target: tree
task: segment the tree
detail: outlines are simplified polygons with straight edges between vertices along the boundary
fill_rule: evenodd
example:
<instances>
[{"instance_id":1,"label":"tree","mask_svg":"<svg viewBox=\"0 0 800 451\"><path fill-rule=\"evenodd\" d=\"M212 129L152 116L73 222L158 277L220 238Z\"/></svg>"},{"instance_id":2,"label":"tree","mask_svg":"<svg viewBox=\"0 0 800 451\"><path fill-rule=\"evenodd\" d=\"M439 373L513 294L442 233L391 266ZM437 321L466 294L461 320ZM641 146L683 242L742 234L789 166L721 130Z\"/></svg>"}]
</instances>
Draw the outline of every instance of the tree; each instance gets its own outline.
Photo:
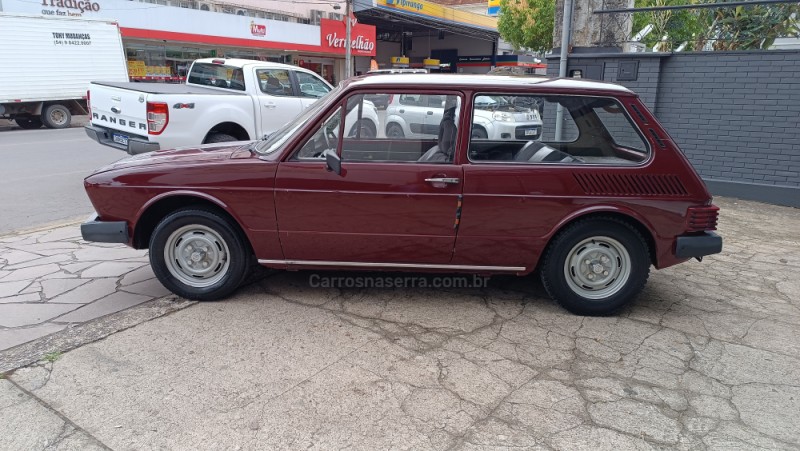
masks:
<instances>
[{"instance_id":1,"label":"tree","mask_svg":"<svg viewBox=\"0 0 800 451\"><path fill-rule=\"evenodd\" d=\"M503 39L513 45L516 50L527 49L539 52L544 52L553 48L553 41L555 0L501 0L498 30Z\"/></svg>"},{"instance_id":2,"label":"tree","mask_svg":"<svg viewBox=\"0 0 800 451\"><path fill-rule=\"evenodd\" d=\"M740 50L767 49L772 46L776 38L798 36L800 29L797 22L800 18L800 3L725 7L715 8L711 15L712 21L707 39L712 41L714 50ZM721 0L727 2L732 0Z\"/></svg>"},{"instance_id":3,"label":"tree","mask_svg":"<svg viewBox=\"0 0 800 451\"><path fill-rule=\"evenodd\" d=\"M707 26L704 20L703 10L668 10L637 13L633 13L633 31L638 32L648 25L653 27L650 33L641 40L650 48L654 48L658 51L669 51L673 50L685 42L691 43L697 40L697 37L705 33ZM686 0L636 0L635 7L669 6L682 5L687 5ZM699 3L695 0L688 3Z\"/></svg>"}]
</instances>

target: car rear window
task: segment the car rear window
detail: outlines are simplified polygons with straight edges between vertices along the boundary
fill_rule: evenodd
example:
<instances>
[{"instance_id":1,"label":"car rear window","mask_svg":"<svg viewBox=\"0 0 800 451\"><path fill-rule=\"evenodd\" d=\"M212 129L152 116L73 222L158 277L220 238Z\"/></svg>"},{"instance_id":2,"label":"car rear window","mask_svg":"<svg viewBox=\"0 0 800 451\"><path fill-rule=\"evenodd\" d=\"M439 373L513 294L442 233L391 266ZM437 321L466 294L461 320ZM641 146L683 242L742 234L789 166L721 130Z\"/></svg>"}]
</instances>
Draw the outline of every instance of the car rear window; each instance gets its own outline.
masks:
<instances>
[{"instance_id":1,"label":"car rear window","mask_svg":"<svg viewBox=\"0 0 800 451\"><path fill-rule=\"evenodd\" d=\"M205 63L195 63L192 67L188 79L189 83L216 87L240 91L245 91L245 83L242 69L237 67L219 64Z\"/></svg>"}]
</instances>

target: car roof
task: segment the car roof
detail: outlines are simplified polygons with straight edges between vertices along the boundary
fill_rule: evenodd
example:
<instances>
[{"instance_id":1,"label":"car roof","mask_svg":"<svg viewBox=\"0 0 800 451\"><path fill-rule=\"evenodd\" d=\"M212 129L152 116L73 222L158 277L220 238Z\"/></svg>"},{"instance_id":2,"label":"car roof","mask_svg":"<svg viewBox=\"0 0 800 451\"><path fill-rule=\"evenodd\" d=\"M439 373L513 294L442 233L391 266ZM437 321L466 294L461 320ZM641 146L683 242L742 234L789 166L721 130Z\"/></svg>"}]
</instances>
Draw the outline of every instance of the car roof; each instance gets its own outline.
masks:
<instances>
[{"instance_id":1,"label":"car roof","mask_svg":"<svg viewBox=\"0 0 800 451\"><path fill-rule=\"evenodd\" d=\"M520 76L476 74L368 74L348 79L345 83L354 87L364 87L376 85L393 85L399 87L415 87L433 85L454 88L485 88L494 90L513 87L538 86L554 89L579 92L588 90L606 92L610 94L621 94L634 95L633 91L623 86L616 84L585 79Z\"/></svg>"},{"instance_id":2,"label":"car roof","mask_svg":"<svg viewBox=\"0 0 800 451\"><path fill-rule=\"evenodd\" d=\"M307 70L298 66L291 65L267 61L262 61L249 59L231 58L203 58L193 61L196 63L202 63L219 64L236 67L242 67L250 65L257 65L272 68L307 71Z\"/></svg>"}]
</instances>

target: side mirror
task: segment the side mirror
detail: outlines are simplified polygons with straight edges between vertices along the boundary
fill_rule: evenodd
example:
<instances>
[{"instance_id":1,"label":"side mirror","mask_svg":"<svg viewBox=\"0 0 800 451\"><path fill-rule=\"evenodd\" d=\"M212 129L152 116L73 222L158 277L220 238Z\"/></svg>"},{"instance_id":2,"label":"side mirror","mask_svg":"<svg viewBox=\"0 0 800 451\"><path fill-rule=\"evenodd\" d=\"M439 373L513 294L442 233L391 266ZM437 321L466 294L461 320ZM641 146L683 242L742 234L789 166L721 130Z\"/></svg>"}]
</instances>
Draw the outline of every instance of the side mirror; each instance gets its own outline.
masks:
<instances>
[{"instance_id":1,"label":"side mirror","mask_svg":"<svg viewBox=\"0 0 800 451\"><path fill-rule=\"evenodd\" d=\"M340 176L342 171L341 166L341 162L340 158L336 155L335 151L327 150L325 152L326 163L327 165L327 170L335 173Z\"/></svg>"}]
</instances>

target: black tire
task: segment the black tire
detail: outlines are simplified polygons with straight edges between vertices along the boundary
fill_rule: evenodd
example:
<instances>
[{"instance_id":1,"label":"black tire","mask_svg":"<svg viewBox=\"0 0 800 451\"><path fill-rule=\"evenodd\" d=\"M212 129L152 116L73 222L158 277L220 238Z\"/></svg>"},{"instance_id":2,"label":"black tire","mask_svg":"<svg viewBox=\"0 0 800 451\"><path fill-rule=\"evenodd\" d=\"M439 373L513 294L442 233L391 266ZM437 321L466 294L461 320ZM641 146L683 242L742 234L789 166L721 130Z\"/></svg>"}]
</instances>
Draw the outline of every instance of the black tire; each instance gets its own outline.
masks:
<instances>
[{"instance_id":1,"label":"black tire","mask_svg":"<svg viewBox=\"0 0 800 451\"><path fill-rule=\"evenodd\" d=\"M223 133L211 133L205 140L204 144L215 143L230 142L239 141L237 138L231 135Z\"/></svg>"},{"instance_id":2,"label":"black tire","mask_svg":"<svg viewBox=\"0 0 800 451\"><path fill-rule=\"evenodd\" d=\"M389 123L386 128L386 134L387 138L404 138L404 133L402 128L399 124L395 123Z\"/></svg>"},{"instance_id":3,"label":"black tire","mask_svg":"<svg viewBox=\"0 0 800 451\"><path fill-rule=\"evenodd\" d=\"M488 134L486 130L481 126L475 125L474 124L471 133L471 138L474 139L486 139L488 138Z\"/></svg>"},{"instance_id":4,"label":"black tire","mask_svg":"<svg viewBox=\"0 0 800 451\"><path fill-rule=\"evenodd\" d=\"M377 131L375 125L370 121L365 119L361 119L352 127L348 136L349 137L355 137L360 130L360 139L373 139L377 137Z\"/></svg>"},{"instance_id":5,"label":"black tire","mask_svg":"<svg viewBox=\"0 0 800 451\"><path fill-rule=\"evenodd\" d=\"M22 117L16 117L15 121L20 128L25 129L38 129L42 127L42 122L39 117L31 116L26 116Z\"/></svg>"},{"instance_id":6,"label":"black tire","mask_svg":"<svg viewBox=\"0 0 800 451\"><path fill-rule=\"evenodd\" d=\"M558 234L547 247L540 268L541 279L548 294L565 309L577 315L596 316L611 315L636 298L646 283L651 262L647 245L641 234L631 225L623 221L607 217L599 217L579 221L569 226ZM628 267L627 277L624 268ZM590 285L597 284L596 288Z\"/></svg>"},{"instance_id":7,"label":"black tire","mask_svg":"<svg viewBox=\"0 0 800 451\"><path fill-rule=\"evenodd\" d=\"M149 256L152 268L157 278L167 289L184 298L201 301L211 301L223 299L237 289L248 273L252 259L249 250L237 226L221 216L211 211L198 209L187 208L171 213L159 222L152 235L149 245ZM214 276L202 277L192 273L191 265L204 265L208 263L211 269L199 268ZM220 269L215 271L218 264ZM191 280L192 284L185 282Z\"/></svg>"},{"instance_id":8,"label":"black tire","mask_svg":"<svg viewBox=\"0 0 800 451\"><path fill-rule=\"evenodd\" d=\"M71 114L67 108L60 104L53 104L45 107L42 112L41 119L42 123L48 128L55 129L61 129L68 128L71 123Z\"/></svg>"}]
</instances>

